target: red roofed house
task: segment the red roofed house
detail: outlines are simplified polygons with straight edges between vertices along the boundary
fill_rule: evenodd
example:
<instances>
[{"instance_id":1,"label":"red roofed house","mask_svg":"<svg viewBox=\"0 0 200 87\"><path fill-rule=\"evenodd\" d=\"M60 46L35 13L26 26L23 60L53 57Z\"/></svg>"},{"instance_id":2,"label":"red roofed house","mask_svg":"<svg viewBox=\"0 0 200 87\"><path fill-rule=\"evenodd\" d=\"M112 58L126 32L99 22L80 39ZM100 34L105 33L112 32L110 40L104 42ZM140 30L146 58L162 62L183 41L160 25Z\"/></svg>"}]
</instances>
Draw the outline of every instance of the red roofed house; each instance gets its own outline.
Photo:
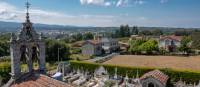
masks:
<instances>
[{"instance_id":1,"label":"red roofed house","mask_svg":"<svg viewBox=\"0 0 200 87\"><path fill-rule=\"evenodd\" d=\"M166 87L167 82L169 78L169 77L160 71L159 70L156 70L149 72L145 74L140 78L142 85L142 87Z\"/></svg>"},{"instance_id":2,"label":"red roofed house","mask_svg":"<svg viewBox=\"0 0 200 87\"><path fill-rule=\"evenodd\" d=\"M180 36L170 35L172 36L166 36L162 37L162 35L159 40L159 48L165 49L167 51L171 52L175 52L178 47L180 47L180 43L182 39L182 37Z\"/></svg>"},{"instance_id":3,"label":"red roofed house","mask_svg":"<svg viewBox=\"0 0 200 87\"><path fill-rule=\"evenodd\" d=\"M102 49L101 44L99 40L88 40L84 42L82 46L82 54L91 56L94 55L101 55L102 53Z\"/></svg>"}]
</instances>

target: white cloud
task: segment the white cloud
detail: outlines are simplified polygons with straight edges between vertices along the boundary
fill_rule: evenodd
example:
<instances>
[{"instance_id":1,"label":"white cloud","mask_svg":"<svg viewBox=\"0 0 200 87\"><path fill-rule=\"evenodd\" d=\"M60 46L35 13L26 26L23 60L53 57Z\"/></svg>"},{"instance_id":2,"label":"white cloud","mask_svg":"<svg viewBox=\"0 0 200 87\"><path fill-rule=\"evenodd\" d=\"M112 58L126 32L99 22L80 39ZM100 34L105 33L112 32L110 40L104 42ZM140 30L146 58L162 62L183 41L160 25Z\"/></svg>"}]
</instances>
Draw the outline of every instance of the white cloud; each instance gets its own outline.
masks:
<instances>
[{"instance_id":1,"label":"white cloud","mask_svg":"<svg viewBox=\"0 0 200 87\"><path fill-rule=\"evenodd\" d=\"M111 5L118 7L123 7L136 5L140 5L144 4L145 1L143 0L80 0L80 3L83 5L91 5L106 6L113 6Z\"/></svg>"},{"instance_id":2,"label":"white cloud","mask_svg":"<svg viewBox=\"0 0 200 87\"><path fill-rule=\"evenodd\" d=\"M35 9L31 8L30 11L30 18L33 23L53 24L64 25L70 25L87 26L91 26L89 25L98 26L111 26L112 22L112 19L116 18L114 17L116 16L106 15L96 15L82 14L76 15L60 13L61 12L50 11L39 9ZM22 22L25 21L25 15L26 17L25 11L26 13L25 9L19 9L16 7L10 4L4 2L0 2L0 21L18 22ZM110 3L106 3L106 5L110 5Z\"/></svg>"},{"instance_id":3,"label":"white cloud","mask_svg":"<svg viewBox=\"0 0 200 87\"><path fill-rule=\"evenodd\" d=\"M7 20L15 18L16 16L15 12L13 12L17 9L15 7L7 3L3 2L0 1L0 19L5 20Z\"/></svg>"},{"instance_id":4,"label":"white cloud","mask_svg":"<svg viewBox=\"0 0 200 87\"><path fill-rule=\"evenodd\" d=\"M93 5L106 6L111 6L111 2L107 1L107 2L104 0L80 0L80 3L83 5Z\"/></svg>"},{"instance_id":5,"label":"white cloud","mask_svg":"<svg viewBox=\"0 0 200 87\"><path fill-rule=\"evenodd\" d=\"M103 27L110 26L118 26L122 24L128 24L131 26L135 25L142 26L200 26L196 23L199 23L200 21L197 17L190 18L185 17L183 21L183 18L176 17L162 18L164 19L158 18L151 18L143 16L134 16L131 14L127 13L123 13L116 15L101 15L81 14L70 14L53 11L44 10L40 9L35 9L31 8L30 11L30 18L33 23L53 24L64 25L69 25L88 26L99 26ZM20 9L12 5L5 2L1 2L0 0L0 21L4 21L21 22L25 21L25 9ZM108 7L110 5L116 5L118 2L118 0L116 1L107 3ZM135 0L131 0L133 1L132 3L134 6ZM136 4L143 4L143 2L139 2ZM122 5L124 3L119 3L120 5L118 6ZM145 3L147 1L141 0ZM182 25L184 24L190 24L188 25ZM125 0L121 0L123 1Z\"/></svg>"},{"instance_id":6,"label":"white cloud","mask_svg":"<svg viewBox=\"0 0 200 87\"><path fill-rule=\"evenodd\" d=\"M118 0L117 4L115 5L118 7L128 7L136 5L141 5L145 3L145 1L143 0Z\"/></svg>"},{"instance_id":7,"label":"white cloud","mask_svg":"<svg viewBox=\"0 0 200 87\"><path fill-rule=\"evenodd\" d=\"M127 1L129 0L118 0L118 1L116 5L117 7L127 4Z\"/></svg>"},{"instance_id":8,"label":"white cloud","mask_svg":"<svg viewBox=\"0 0 200 87\"><path fill-rule=\"evenodd\" d=\"M160 0L160 3L164 3L168 2L168 0Z\"/></svg>"},{"instance_id":9,"label":"white cloud","mask_svg":"<svg viewBox=\"0 0 200 87\"><path fill-rule=\"evenodd\" d=\"M105 2L105 6L111 6L112 3L110 2Z\"/></svg>"},{"instance_id":10,"label":"white cloud","mask_svg":"<svg viewBox=\"0 0 200 87\"><path fill-rule=\"evenodd\" d=\"M141 0L135 0L135 4L137 4L141 5L145 3L145 1Z\"/></svg>"}]
</instances>

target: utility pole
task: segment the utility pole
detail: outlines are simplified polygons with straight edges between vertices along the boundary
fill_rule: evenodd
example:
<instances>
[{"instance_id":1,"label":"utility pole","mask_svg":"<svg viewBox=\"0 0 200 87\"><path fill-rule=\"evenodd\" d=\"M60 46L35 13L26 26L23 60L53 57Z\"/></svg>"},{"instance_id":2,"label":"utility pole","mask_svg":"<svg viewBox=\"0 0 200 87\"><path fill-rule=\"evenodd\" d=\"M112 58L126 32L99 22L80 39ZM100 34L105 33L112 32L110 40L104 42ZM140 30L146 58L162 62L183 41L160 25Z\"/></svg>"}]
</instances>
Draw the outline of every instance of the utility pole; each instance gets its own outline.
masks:
<instances>
[{"instance_id":1,"label":"utility pole","mask_svg":"<svg viewBox=\"0 0 200 87\"><path fill-rule=\"evenodd\" d=\"M58 48L58 64L59 62L59 52L60 48Z\"/></svg>"}]
</instances>

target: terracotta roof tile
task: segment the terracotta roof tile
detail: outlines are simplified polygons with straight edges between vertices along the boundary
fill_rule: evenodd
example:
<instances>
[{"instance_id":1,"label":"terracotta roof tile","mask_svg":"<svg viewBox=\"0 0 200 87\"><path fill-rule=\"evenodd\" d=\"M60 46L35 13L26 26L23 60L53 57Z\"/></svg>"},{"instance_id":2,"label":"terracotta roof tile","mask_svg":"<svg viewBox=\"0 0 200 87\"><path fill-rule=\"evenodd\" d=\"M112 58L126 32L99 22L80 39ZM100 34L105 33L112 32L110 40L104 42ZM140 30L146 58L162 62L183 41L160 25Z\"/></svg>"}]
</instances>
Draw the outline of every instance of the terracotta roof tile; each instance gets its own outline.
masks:
<instances>
[{"instance_id":1,"label":"terracotta roof tile","mask_svg":"<svg viewBox=\"0 0 200 87\"><path fill-rule=\"evenodd\" d=\"M166 85L167 81L169 78L169 77L160 71L159 70L156 70L149 72L143 75L140 79L142 80L147 78L152 77L157 80L161 82L162 84Z\"/></svg>"},{"instance_id":2,"label":"terracotta roof tile","mask_svg":"<svg viewBox=\"0 0 200 87\"><path fill-rule=\"evenodd\" d=\"M100 41L96 40L89 40L85 41L84 45L86 43L90 43L94 45L100 44Z\"/></svg>"},{"instance_id":3,"label":"terracotta roof tile","mask_svg":"<svg viewBox=\"0 0 200 87\"><path fill-rule=\"evenodd\" d=\"M69 84L59 81L56 80L51 78L44 75L39 75L41 76L37 77L33 75L31 76L24 81L18 82L19 83L15 83L10 87L74 87L69 85Z\"/></svg>"},{"instance_id":4,"label":"terracotta roof tile","mask_svg":"<svg viewBox=\"0 0 200 87\"><path fill-rule=\"evenodd\" d=\"M170 35L172 36L166 36L160 37L160 40L168 39L172 39L177 41L181 41L182 39L182 37L180 36Z\"/></svg>"}]
</instances>

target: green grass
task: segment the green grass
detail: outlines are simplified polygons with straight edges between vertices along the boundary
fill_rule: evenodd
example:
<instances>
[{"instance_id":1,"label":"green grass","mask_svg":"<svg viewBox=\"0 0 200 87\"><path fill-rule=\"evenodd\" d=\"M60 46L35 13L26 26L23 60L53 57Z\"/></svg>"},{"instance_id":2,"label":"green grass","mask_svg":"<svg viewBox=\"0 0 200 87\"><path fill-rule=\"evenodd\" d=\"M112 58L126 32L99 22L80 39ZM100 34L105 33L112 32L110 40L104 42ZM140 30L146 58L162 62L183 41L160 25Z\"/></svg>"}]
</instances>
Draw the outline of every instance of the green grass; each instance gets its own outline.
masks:
<instances>
[{"instance_id":1,"label":"green grass","mask_svg":"<svg viewBox=\"0 0 200 87\"><path fill-rule=\"evenodd\" d=\"M117 38L117 40L124 43L128 43L129 39L129 37L124 37L122 38Z\"/></svg>"},{"instance_id":2,"label":"green grass","mask_svg":"<svg viewBox=\"0 0 200 87\"><path fill-rule=\"evenodd\" d=\"M88 56L80 54L73 54L69 57L73 60L78 60L76 59L82 60L86 60L90 59L90 56Z\"/></svg>"}]
</instances>

